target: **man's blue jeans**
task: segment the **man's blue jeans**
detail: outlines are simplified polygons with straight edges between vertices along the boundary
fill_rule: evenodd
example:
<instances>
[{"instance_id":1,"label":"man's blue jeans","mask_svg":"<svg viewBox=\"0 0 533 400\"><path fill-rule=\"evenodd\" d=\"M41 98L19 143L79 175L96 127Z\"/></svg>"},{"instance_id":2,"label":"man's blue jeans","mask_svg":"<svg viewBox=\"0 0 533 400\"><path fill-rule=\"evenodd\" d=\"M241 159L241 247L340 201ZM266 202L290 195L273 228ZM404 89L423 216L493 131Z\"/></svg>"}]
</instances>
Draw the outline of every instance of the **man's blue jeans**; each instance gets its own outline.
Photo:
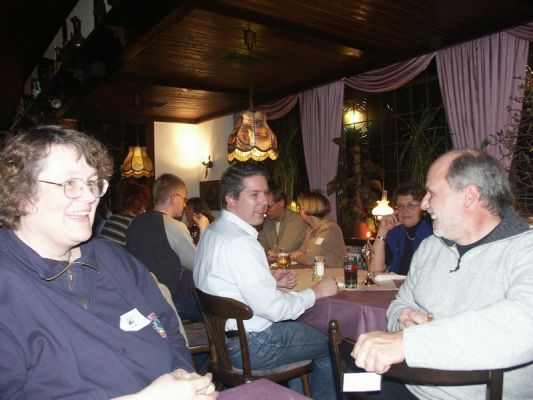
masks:
<instances>
[{"instance_id":1,"label":"man's blue jeans","mask_svg":"<svg viewBox=\"0 0 533 400\"><path fill-rule=\"evenodd\" d=\"M184 321L189 320L193 322L198 322L203 320L201 313L197 304L193 296L181 296L175 296L173 299L176 308L180 317Z\"/></svg>"},{"instance_id":2,"label":"man's blue jeans","mask_svg":"<svg viewBox=\"0 0 533 400\"><path fill-rule=\"evenodd\" d=\"M314 368L310 378L313 398L323 400L336 400L335 386L329 348L329 341L326 335L313 327L302 323L288 321L274 323L268 328L261 332L251 332L247 333L252 369L267 369L294 362L306 360L314 360ZM239 342L238 338L230 338L228 342L228 348L232 364L238 368L242 368L242 362ZM294 379L289 382L289 388L302 393L301 379Z\"/></svg>"}]
</instances>

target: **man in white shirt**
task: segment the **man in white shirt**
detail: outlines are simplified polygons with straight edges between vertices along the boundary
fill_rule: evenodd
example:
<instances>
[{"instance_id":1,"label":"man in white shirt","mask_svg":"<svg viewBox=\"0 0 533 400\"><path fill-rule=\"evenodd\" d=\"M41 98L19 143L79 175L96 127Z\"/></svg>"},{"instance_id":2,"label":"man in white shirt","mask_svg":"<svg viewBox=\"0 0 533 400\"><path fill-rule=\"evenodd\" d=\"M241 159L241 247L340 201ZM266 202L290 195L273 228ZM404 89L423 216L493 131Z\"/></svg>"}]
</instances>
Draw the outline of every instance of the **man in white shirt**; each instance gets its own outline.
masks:
<instances>
[{"instance_id":1,"label":"man in white shirt","mask_svg":"<svg viewBox=\"0 0 533 400\"><path fill-rule=\"evenodd\" d=\"M143 262L159 281L168 287L181 318L187 320L198 321L202 319L189 285L179 286L184 274L181 270L182 266L190 270L193 268L196 251L196 247L185 224L175 219L181 217L187 201L187 189L184 181L175 175L166 173L156 179L153 189L154 209L136 216L129 225L126 234L126 247L135 256ZM201 235L209 223L205 216L199 214L194 217Z\"/></svg>"},{"instance_id":2,"label":"man in white shirt","mask_svg":"<svg viewBox=\"0 0 533 400\"><path fill-rule=\"evenodd\" d=\"M194 281L197 287L210 294L232 298L249 305L254 313L252 318L244 322L248 338L252 368L263 369L312 358L316 364L310 380L314 398L324 400L336 398L327 336L311 326L292 321L313 305L316 299L337 294L337 284L333 278L326 278L312 288L299 292L281 291L277 288L292 288L296 284L294 271L282 270L270 271L264 250L257 240L257 230L253 227L262 224L267 204L268 188L266 172L254 164L235 164L227 169L221 179L221 192L222 212L220 217L207 228L198 247L194 271ZM240 348L238 339L231 334L237 329L235 321L228 321L226 328L231 359L234 366L241 368ZM293 389L299 389L299 380L294 380L289 383Z\"/></svg>"}]
</instances>

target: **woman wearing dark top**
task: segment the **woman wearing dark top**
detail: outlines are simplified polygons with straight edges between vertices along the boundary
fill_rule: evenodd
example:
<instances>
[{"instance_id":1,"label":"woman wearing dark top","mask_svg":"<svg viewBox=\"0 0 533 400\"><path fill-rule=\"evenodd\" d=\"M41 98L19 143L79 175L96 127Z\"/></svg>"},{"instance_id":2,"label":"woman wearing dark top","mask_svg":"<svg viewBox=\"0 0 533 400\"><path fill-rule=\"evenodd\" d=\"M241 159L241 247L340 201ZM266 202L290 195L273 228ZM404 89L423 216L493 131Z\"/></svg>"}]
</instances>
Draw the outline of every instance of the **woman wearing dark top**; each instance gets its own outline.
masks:
<instances>
[{"instance_id":1,"label":"woman wearing dark top","mask_svg":"<svg viewBox=\"0 0 533 400\"><path fill-rule=\"evenodd\" d=\"M0 309L0 397L4 399L147 399L179 399L196 400L217 398L210 376L201 377L194 372L186 344L178 329L178 320L144 266L124 249L104 240L90 239L96 206L108 187L107 178L112 174L112 160L102 143L80 132L55 126L45 126L11 137L0 153L0 162L5 166L0 173L0 290L2 297Z\"/></svg>"},{"instance_id":2,"label":"woman wearing dark top","mask_svg":"<svg viewBox=\"0 0 533 400\"><path fill-rule=\"evenodd\" d=\"M127 182L120 190L118 206L118 211L110 216L105 223L98 237L116 242L124 247L126 246L126 230L134 217L145 212L151 208L151 193L149 188L135 182Z\"/></svg>"},{"instance_id":3,"label":"woman wearing dark top","mask_svg":"<svg viewBox=\"0 0 533 400\"><path fill-rule=\"evenodd\" d=\"M376 272L388 271L407 276L413 254L424 239L432 234L431 224L424 217L424 213L419 204L426 192L420 185L413 183L406 183L399 186L394 194L395 212L382 218L374 245L374 257L368 270Z\"/></svg>"},{"instance_id":4,"label":"woman wearing dark top","mask_svg":"<svg viewBox=\"0 0 533 400\"><path fill-rule=\"evenodd\" d=\"M200 238L200 230L193 218L194 215L201 214L205 216L211 224L215 218L211 212L205 200L199 197L194 197L187 200L186 207L184 211L186 218L186 224L188 228L192 238L195 245L197 245Z\"/></svg>"}]
</instances>

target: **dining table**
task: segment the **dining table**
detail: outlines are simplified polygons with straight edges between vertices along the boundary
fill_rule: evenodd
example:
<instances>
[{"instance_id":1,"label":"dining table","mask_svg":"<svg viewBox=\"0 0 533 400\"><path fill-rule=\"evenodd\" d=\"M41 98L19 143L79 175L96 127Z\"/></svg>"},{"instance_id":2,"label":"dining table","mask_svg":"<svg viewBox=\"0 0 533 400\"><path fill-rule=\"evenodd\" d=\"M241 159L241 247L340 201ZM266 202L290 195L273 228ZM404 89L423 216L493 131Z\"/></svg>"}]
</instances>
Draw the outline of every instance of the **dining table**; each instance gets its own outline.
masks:
<instances>
[{"instance_id":1,"label":"dining table","mask_svg":"<svg viewBox=\"0 0 533 400\"><path fill-rule=\"evenodd\" d=\"M344 268L325 268L325 275L335 278L339 286L339 292L335 295L317 300L313 306L306 311L296 320L313 326L327 334L330 320L334 319L338 321L341 335L357 339L360 334L376 330L387 331L387 326L386 312L389 305L395 297L398 289L405 277L393 274L370 274L373 284L365 285L365 281L369 275L366 270L358 270L358 286L353 289L344 288ZM297 285L293 290L300 291L310 287L317 283L313 278L313 268L301 265L294 265L290 267L297 274Z\"/></svg>"},{"instance_id":2,"label":"dining table","mask_svg":"<svg viewBox=\"0 0 533 400\"><path fill-rule=\"evenodd\" d=\"M281 385L265 379L254 380L254 381L231 388L220 392L219 396L216 398L219 400L247 400L251 399L258 400L308 400L309 398L299 393L293 391Z\"/></svg>"}]
</instances>

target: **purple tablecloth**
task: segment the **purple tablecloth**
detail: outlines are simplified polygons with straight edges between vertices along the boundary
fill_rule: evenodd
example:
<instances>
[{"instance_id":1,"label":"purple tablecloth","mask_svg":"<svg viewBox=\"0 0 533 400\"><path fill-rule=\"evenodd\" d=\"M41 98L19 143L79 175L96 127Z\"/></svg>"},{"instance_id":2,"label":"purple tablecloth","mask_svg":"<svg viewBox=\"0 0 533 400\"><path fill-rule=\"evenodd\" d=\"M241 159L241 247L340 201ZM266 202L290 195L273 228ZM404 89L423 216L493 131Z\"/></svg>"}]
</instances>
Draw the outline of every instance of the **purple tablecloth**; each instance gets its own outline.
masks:
<instances>
[{"instance_id":1,"label":"purple tablecloth","mask_svg":"<svg viewBox=\"0 0 533 400\"><path fill-rule=\"evenodd\" d=\"M318 300L313 307L309 309L296 320L309 324L327 334L329 321L335 319L339 322L340 330L343 336L351 337L356 339L360 334L375 330L386 330L386 311L391 301L394 299L397 292L393 290L386 290L382 291L343 291L336 295L331 297Z\"/></svg>"},{"instance_id":2,"label":"purple tablecloth","mask_svg":"<svg viewBox=\"0 0 533 400\"><path fill-rule=\"evenodd\" d=\"M247 384L244 384L221 392L217 399L218 400L287 400L308 400L309 398L303 395L293 391L285 387L265 379L260 379Z\"/></svg>"}]
</instances>

